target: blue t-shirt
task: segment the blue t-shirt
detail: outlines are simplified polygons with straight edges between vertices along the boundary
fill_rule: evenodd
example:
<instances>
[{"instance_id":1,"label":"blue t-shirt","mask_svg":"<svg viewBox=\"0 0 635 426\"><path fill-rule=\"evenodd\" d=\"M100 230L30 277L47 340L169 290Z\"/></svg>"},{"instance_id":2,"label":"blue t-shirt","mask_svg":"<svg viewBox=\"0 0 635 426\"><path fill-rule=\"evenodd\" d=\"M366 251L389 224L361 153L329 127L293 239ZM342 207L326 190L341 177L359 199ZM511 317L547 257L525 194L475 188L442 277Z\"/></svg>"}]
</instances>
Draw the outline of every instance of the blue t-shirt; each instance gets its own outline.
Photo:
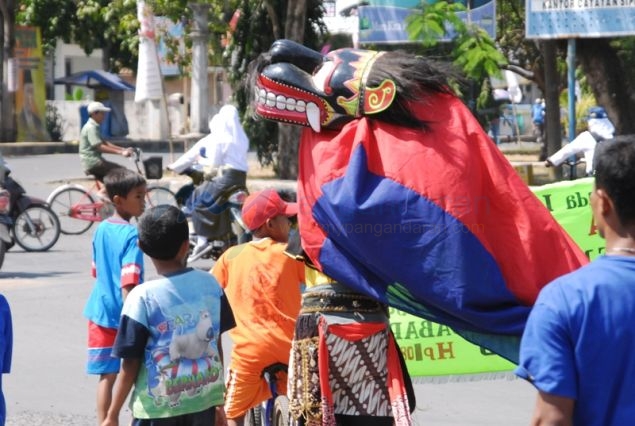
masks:
<instances>
[{"instance_id":1,"label":"blue t-shirt","mask_svg":"<svg viewBox=\"0 0 635 426\"><path fill-rule=\"evenodd\" d=\"M173 417L202 411L213 406L223 405L225 390L222 365L218 345L221 333L235 326L233 315L223 291L214 277L209 273L188 268L180 272L147 282L131 291L124 304L121 321L112 355L122 358L141 358L142 364L129 402L135 419L153 419Z\"/></svg>"},{"instance_id":2,"label":"blue t-shirt","mask_svg":"<svg viewBox=\"0 0 635 426\"><path fill-rule=\"evenodd\" d=\"M92 248L93 248L92 269L93 276L97 278L84 310L84 316L93 322L103 327L112 328L118 328L123 302L121 291L122 287L143 283L143 254L137 245L138 237L137 227L121 219L111 218L100 223L93 237Z\"/></svg>"},{"instance_id":3,"label":"blue t-shirt","mask_svg":"<svg viewBox=\"0 0 635 426\"><path fill-rule=\"evenodd\" d=\"M545 112L544 107L542 104L538 104L534 103L532 106L532 121L535 123L543 123L544 121L544 116Z\"/></svg>"},{"instance_id":4,"label":"blue t-shirt","mask_svg":"<svg viewBox=\"0 0 635 426\"><path fill-rule=\"evenodd\" d=\"M519 376L529 381L539 390L554 395L575 399L574 425L621 426L634 423L635 415L635 258L626 256L602 256L589 264L552 282L542 290L529 316L521 344L519 365L515 372Z\"/></svg>"},{"instance_id":5,"label":"blue t-shirt","mask_svg":"<svg viewBox=\"0 0 635 426\"><path fill-rule=\"evenodd\" d=\"M0 374L0 425L4 425L6 417L6 406L4 396L2 390L2 378L1 374L9 373L11 368L13 339L12 318L9 305L6 299L3 295L0 295Z\"/></svg>"}]
</instances>

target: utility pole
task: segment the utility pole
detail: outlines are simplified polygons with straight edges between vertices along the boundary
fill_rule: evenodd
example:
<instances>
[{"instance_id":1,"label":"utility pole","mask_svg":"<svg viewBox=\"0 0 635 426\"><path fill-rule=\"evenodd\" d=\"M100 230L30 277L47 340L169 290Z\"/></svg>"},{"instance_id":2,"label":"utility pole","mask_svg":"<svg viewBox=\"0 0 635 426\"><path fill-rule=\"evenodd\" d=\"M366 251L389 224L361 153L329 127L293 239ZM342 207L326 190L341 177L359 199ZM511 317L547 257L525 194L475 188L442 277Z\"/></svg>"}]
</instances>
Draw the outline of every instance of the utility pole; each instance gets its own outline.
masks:
<instances>
[{"instance_id":1,"label":"utility pole","mask_svg":"<svg viewBox=\"0 0 635 426\"><path fill-rule=\"evenodd\" d=\"M191 104L190 115L190 130L195 133L205 133L209 132L208 123L208 39L209 34L208 27L208 18L209 4L189 3L188 6L193 12L194 24L190 35L192 39L192 52L191 93L190 100Z\"/></svg>"}]
</instances>

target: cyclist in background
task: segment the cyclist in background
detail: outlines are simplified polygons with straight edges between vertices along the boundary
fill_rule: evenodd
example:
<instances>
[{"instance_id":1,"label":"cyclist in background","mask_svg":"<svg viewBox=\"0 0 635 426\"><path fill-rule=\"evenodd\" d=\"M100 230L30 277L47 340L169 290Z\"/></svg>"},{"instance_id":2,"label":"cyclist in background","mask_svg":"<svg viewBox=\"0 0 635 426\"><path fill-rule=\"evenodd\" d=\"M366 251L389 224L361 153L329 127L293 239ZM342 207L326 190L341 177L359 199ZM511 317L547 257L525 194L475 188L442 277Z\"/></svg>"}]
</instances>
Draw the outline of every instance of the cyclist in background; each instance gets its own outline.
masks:
<instances>
[{"instance_id":1,"label":"cyclist in background","mask_svg":"<svg viewBox=\"0 0 635 426\"><path fill-rule=\"evenodd\" d=\"M596 146L599 142L610 139L614 137L615 128L608 116L604 108L600 106L590 107L587 116L587 124L588 130L581 133L572 141L566 144L558 151L548 158L545 162L546 167L558 166L565 162L568 158L574 156L579 153L583 154L585 161L585 169L587 176L592 175L593 169L593 159Z\"/></svg>"},{"instance_id":2,"label":"cyclist in background","mask_svg":"<svg viewBox=\"0 0 635 426\"><path fill-rule=\"evenodd\" d=\"M103 158L103 153L121 155L125 157L130 157L134 152L132 148L124 148L110 142L103 140L100 133L100 126L106 117L105 113L112 110L105 106L100 102L90 102L87 108L89 119L82 128L80 135L79 154L83 169L85 174L94 176L98 181L103 182L104 176L113 169L125 167L116 163L108 161Z\"/></svg>"}]
</instances>

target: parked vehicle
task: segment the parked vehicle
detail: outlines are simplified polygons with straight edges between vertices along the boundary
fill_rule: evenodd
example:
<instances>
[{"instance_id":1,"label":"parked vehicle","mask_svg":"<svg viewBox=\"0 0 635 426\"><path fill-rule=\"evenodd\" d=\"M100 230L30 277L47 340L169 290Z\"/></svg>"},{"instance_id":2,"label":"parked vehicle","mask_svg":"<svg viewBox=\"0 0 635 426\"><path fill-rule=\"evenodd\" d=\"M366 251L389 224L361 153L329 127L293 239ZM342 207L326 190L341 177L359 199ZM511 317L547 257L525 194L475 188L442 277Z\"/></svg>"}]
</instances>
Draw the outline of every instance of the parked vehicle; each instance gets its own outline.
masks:
<instances>
[{"instance_id":1,"label":"parked vehicle","mask_svg":"<svg viewBox=\"0 0 635 426\"><path fill-rule=\"evenodd\" d=\"M2 267L5 255L9 245L13 242L10 233L11 231L12 221L9 215L10 209L10 196L9 192L3 189L0 189L0 268Z\"/></svg>"},{"instance_id":2,"label":"parked vehicle","mask_svg":"<svg viewBox=\"0 0 635 426\"><path fill-rule=\"evenodd\" d=\"M5 188L9 194L10 203L9 216L12 222L11 229L11 242L7 244L7 250L16 243L26 251L46 251L55 245L60 235L60 224L57 216L45 201L39 198L27 195L23 187L9 175L10 171L7 170L4 183Z\"/></svg>"}]
</instances>

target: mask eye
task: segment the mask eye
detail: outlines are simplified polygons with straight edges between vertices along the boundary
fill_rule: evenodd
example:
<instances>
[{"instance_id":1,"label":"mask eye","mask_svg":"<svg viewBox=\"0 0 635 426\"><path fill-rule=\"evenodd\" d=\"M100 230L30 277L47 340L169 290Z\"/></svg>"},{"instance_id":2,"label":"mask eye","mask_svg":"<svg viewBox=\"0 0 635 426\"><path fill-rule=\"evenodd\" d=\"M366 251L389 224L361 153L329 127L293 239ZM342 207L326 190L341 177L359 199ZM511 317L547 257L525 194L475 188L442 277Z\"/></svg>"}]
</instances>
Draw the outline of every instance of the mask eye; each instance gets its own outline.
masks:
<instances>
[{"instance_id":1,"label":"mask eye","mask_svg":"<svg viewBox=\"0 0 635 426\"><path fill-rule=\"evenodd\" d=\"M315 87L322 90L327 93L330 92L330 80L333 74L335 68L335 64L330 60L326 60L315 70L312 79Z\"/></svg>"}]
</instances>

